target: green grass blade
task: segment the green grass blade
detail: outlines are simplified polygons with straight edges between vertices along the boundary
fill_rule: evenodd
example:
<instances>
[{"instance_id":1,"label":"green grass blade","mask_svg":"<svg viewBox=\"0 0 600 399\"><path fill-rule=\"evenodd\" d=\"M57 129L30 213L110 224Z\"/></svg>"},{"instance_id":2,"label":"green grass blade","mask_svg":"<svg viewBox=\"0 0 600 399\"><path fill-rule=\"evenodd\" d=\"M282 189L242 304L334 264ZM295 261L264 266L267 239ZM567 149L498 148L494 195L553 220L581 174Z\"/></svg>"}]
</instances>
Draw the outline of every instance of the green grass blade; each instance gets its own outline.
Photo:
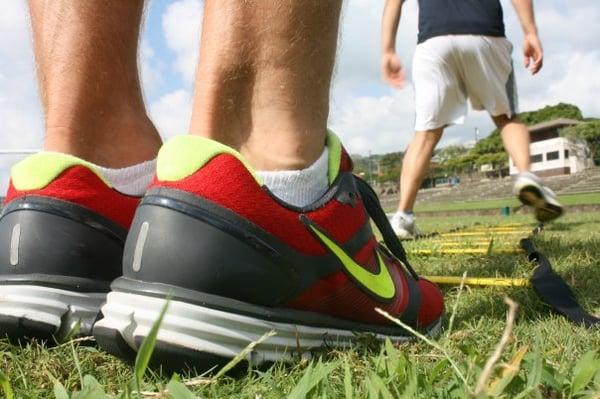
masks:
<instances>
[{"instance_id":1,"label":"green grass blade","mask_svg":"<svg viewBox=\"0 0 600 399\"><path fill-rule=\"evenodd\" d=\"M91 390L95 390L102 389L102 386L93 376L89 375L85 375L83 378L84 384L83 384L86 389Z\"/></svg>"},{"instance_id":2,"label":"green grass blade","mask_svg":"<svg viewBox=\"0 0 600 399\"><path fill-rule=\"evenodd\" d=\"M398 370L400 367L401 361L398 350L395 349L393 345L389 338L386 338L384 346L385 348L385 361L387 376L392 377L396 375Z\"/></svg>"},{"instance_id":3,"label":"green grass blade","mask_svg":"<svg viewBox=\"0 0 600 399\"><path fill-rule=\"evenodd\" d=\"M2 389L6 398L7 399L13 399L14 395L10 382L6 375L1 371L0 372L0 386Z\"/></svg>"},{"instance_id":4,"label":"green grass blade","mask_svg":"<svg viewBox=\"0 0 600 399\"><path fill-rule=\"evenodd\" d=\"M55 398L56 399L70 399L69 393L68 392L61 382L57 380L54 381L53 391Z\"/></svg>"},{"instance_id":5,"label":"green grass blade","mask_svg":"<svg viewBox=\"0 0 600 399\"><path fill-rule=\"evenodd\" d=\"M529 355L531 366L527 375L527 385L527 389L536 388L541 384L543 368L543 361L542 356L539 349L541 345L539 334L536 339L535 349L533 353Z\"/></svg>"},{"instance_id":6,"label":"green grass blade","mask_svg":"<svg viewBox=\"0 0 600 399\"><path fill-rule=\"evenodd\" d=\"M78 373L79 378L81 386L83 387L84 385L84 380L80 364L79 359L76 352L75 347L72 341L71 340L70 346L72 351L72 355L74 360L75 367Z\"/></svg>"},{"instance_id":7,"label":"green grass blade","mask_svg":"<svg viewBox=\"0 0 600 399\"><path fill-rule=\"evenodd\" d=\"M439 360L431 369L428 375L428 378L430 385L434 385L435 382L439 379L441 375L446 369L449 365L449 361L447 359L443 358L444 359Z\"/></svg>"},{"instance_id":8,"label":"green grass blade","mask_svg":"<svg viewBox=\"0 0 600 399\"><path fill-rule=\"evenodd\" d=\"M600 359L596 358L597 352L595 351L590 351L585 353L575 366L573 372L574 377L571 386L571 394L576 395L586 387L597 372L600 372Z\"/></svg>"},{"instance_id":9,"label":"green grass blade","mask_svg":"<svg viewBox=\"0 0 600 399\"><path fill-rule=\"evenodd\" d=\"M170 396L174 399L195 399L196 397L184 384L176 380L172 379L167 385L167 389Z\"/></svg>"},{"instance_id":10,"label":"green grass blade","mask_svg":"<svg viewBox=\"0 0 600 399\"><path fill-rule=\"evenodd\" d=\"M320 359L316 366L312 367L312 364L307 368L303 376L288 396L288 399L302 399L307 398L309 393L335 369L339 364L339 362L334 362L327 364L322 363Z\"/></svg>"},{"instance_id":11,"label":"green grass blade","mask_svg":"<svg viewBox=\"0 0 600 399\"><path fill-rule=\"evenodd\" d=\"M164 305L157 320L154 323L148 335L142 343L136 357L134 369L135 377L135 381L137 392L141 392L141 382L146 371L154 349L156 342L158 333L170 302L168 299Z\"/></svg>"},{"instance_id":12,"label":"green grass blade","mask_svg":"<svg viewBox=\"0 0 600 399\"><path fill-rule=\"evenodd\" d=\"M519 373L522 360L526 353L529 347L524 346L515 354L513 358L509 363L505 365L503 370L500 376L491 383L488 388L488 394L493 397L497 397L504 392L506 388L517 375Z\"/></svg>"},{"instance_id":13,"label":"green grass blade","mask_svg":"<svg viewBox=\"0 0 600 399\"><path fill-rule=\"evenodd\" d=\"M414 329L393 316L379 308L375 308L376 312L377 312L393 322L404 328L416 337L443 353L444 357L448 360L455 372L458 377L463 381L464 385L468 388L468 383L464 375L458 366L454 361L449 355L445 348L442 347L437 343L433 341L426 336L418 332Z\"/></svg>"},{"instance_id":14,"label":"green grass blade","mask_svg":"<svg viewBox=\"0 0 600 399\"><path fill-rule=\"evenodd\" d=\"M450 337L451 334L453 329L455 317L457 313L458 305L460 302L461 295L464 288L465 282L466 277L467 279L467 271L465 271L462 276L461 282L459 286L457 294L456 299L453 306L451 315L449 321L448 327L446 333L446 337Z\"/></svg>"},{"instance_id":15,"label":"green grass blade","mask_svg":"<svg viewBox=\"0 0 600 399\"><path fill-rule=\"evenodd\" d=\"M373 388L373 390L369 389L370 395L372 391L376 393L373 397L377 399L379 398L388 399L394 399L394 397L387 387L383 380L376 374L370 371L368 375L367 382L366 380L367 385Z\"/></svg>"},{"instance_id":16,"label":"green grass blade","mask_svg":"<svg viewBox=\"0 0 600 399\"><path fill-rule=\"evenodd\" d=\"M218 379L234 367L240 362L246 358L249 353L253 351L255 347L273 336L277 333L272 330L267 332L256 341L252 342L243 350L239 353L229 362L215 375L215 379Z\"/></svg>"},{"instance_id":17,"label":"green grass blade","mask_svg":"<svg viewBox=\"0 0 600 399\"><path fill-rule=\"evenodd\" d=\"M345 398L348 399L353 399L353 395L354 389L352 385L352 376L349 364L349 360L344 361L344 380Z\"/></svg>"},{"instance_id":18,"label":"green grass blade","mask_svg":"<svg viewBox=\"0 0 600 399\"><path fill-rule=\"evenodd\" d=\"M401 398L406 399L411 399L417 397L418 388L419 388L417 373L414 364L411 363L408 367L407 373L408 383L404 391L401 396Z\"/></svg>"}]
</instances>

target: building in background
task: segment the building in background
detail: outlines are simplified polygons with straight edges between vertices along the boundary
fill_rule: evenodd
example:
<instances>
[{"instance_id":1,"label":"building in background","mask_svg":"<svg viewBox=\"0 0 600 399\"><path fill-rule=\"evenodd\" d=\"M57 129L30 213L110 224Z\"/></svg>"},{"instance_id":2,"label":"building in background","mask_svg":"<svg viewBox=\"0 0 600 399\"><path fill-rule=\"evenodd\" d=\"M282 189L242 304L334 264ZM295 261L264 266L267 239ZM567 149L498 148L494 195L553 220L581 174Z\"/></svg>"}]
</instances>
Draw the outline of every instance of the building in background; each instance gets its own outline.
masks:
<instances>
[{"instance_id":1,"label":"building in background","mask_svg":"<svg viewBox=\"0 0 600 399\"><path fill-rule=\"evenodd\" d=\"M582 141L575 141L560 136L560 130L581 123L580 121L561 118L537 124L529 127L531 138L530 150L531 158L531 167L533 172L540 176L551 176L577 173L593 165L590 154L590 151L586 143ZM511 157L509 158L509 165L510 175L518 174L518 172Z\"/></svg>"}]
</instances>

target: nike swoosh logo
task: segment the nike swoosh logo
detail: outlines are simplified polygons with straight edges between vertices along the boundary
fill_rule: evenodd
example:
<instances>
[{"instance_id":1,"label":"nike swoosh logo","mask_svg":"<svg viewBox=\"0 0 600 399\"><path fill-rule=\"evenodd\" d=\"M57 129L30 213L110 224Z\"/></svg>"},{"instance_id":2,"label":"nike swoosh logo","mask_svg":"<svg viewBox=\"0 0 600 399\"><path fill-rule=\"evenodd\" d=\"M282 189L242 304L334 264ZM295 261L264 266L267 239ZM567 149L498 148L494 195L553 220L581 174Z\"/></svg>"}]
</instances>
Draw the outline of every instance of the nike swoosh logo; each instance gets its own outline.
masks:
<instances>
[{"instance_id":1,"label":"nike swoosh logo","mask_svg":"<svg viewBox=\"0 0 600 399\"><path fill-rule=\"evenodd\" d=\"M361 285L370 293L380 298L387 300L394 298L396 291L393 280L385 263L378 251L375 251L377 258L379 269L379 273L373 273L366 269L358 263L349 255L336 243L326 235L318 229L306 217L305 222L307 226L315 235L340 261L347 272Z\"/></svg>"}]
</instances>

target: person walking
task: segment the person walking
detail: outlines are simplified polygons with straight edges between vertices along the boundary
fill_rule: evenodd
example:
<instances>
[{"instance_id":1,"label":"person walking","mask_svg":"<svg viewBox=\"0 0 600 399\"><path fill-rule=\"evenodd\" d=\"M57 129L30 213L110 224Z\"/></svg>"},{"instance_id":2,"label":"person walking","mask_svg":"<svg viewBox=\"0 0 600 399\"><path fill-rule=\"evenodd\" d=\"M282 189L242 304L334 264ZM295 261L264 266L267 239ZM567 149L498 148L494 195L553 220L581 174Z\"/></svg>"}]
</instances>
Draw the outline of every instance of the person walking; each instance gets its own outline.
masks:
<instances>
[{"instance_id":1,"label":"person walking","mask_svg":"<svg viewBox=\"0 0 600 399\"><path fill-rule=\"evenodd\" d=\"M426 174L434 150L447 126L464 123L467 111L467 99L475 110L487 110L500 132L504 146L519 172L514 181L513 191L523 204L534 207L536 219L544 223L561 216L563 210L554 193L535 175L530 171L529 130L517 117L517 94L511 55L513 46L505 36L502 7L499 0L418 0L419 6L418 40L412 66L416 110L415 135L404 156L400 180L400 199L398 209L390 221L397 235L402 238L414 237L418 232L413 211L418 191ZM406 84L405 68L396 51L396 37L404 0L386 0L383 16L381 70L384 81L397 88L401 88ZM543 67L543 52L535 21L532 0L513 0L512 3L521 23L524 34L522 50L524 65L534 76Z\"/></svg>"}]
</instances>

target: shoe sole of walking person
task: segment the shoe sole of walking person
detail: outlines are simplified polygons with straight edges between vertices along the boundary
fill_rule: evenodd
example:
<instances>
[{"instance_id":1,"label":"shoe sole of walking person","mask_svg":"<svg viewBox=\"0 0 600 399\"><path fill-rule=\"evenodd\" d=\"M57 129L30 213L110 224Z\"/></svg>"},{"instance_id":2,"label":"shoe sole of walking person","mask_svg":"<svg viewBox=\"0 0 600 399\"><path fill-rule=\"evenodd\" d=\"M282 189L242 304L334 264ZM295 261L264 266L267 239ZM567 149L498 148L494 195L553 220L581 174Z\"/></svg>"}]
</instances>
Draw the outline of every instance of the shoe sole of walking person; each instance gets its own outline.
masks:
<instances>
[{"instance_id":1,"label":"shoe sole of walking person","mask_svg":"<svg viewBox=\"0 0 600 399\"><path fill-rule=\"evenodd\" d=\"M532 173L521 173L516 176L513 190L518 199L525 205L530 206L534 209L534 213L537 220L543 223L549 222L561 216L564 212L563 206L561 205L553 191L543 185L540 179Z\"/></svg>"}]
</instances>

